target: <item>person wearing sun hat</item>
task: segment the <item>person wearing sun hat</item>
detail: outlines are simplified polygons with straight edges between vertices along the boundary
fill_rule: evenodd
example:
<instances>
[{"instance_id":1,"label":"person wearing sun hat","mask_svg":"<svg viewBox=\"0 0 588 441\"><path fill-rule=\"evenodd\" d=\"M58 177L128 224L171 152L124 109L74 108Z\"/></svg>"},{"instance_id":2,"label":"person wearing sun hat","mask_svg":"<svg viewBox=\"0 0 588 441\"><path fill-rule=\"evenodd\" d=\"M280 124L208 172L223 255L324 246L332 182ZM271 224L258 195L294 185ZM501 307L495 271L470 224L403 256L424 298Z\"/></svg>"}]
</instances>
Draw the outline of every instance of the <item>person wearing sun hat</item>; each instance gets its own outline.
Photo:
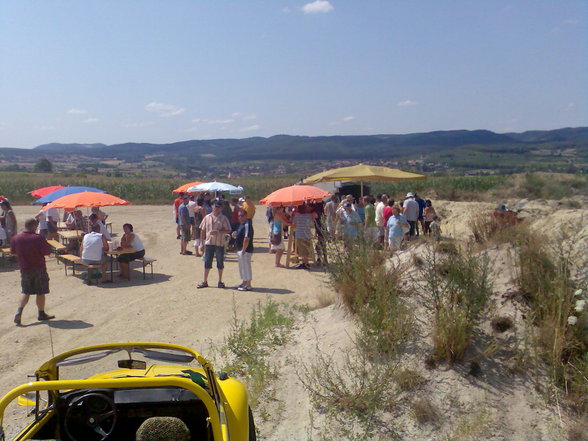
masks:
<instances>
[{"instance_id":1,"label":"person wearing sun hat","mask_svg":"<svg viewBox=\"0 0 588 441\"><path fill-rule=\"evenodd\" d=\"M409 239L415 236L416 232L416 227L419 215L419 207L417 202L414 198L414 193L410 192L406 195L403 207L403 213L406 219L410 226L409 234Z\"/></svg>"}]
</instances>

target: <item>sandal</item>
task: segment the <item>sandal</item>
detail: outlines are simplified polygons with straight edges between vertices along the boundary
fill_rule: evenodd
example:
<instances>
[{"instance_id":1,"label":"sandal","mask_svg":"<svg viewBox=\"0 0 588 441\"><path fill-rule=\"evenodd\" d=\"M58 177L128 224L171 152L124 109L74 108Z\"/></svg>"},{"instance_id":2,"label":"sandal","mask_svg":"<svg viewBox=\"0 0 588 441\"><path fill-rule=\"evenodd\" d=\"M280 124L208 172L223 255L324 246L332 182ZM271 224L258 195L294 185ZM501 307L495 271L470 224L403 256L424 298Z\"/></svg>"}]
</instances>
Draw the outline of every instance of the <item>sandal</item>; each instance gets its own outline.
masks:
<instances>
[{"instance_id":1,"label":"sandal","mask_svg":"<svg viewBox=\"0 0 588 441\"><path fill-rule=\"evenodd\" d=\"M17 313L14 318L14 322L16 325L17 326L21 326L21 318L22 314L21 313Z\"/></svg>"},{"instance_id":2,"label":"sandal","mask_svg":"<svg viewBox=\"0 0 588 441\"><path fill-rule=\"evenodd\" d=\"M218 282L218 288L220 288L224 289L226 287L224 283L222 282Z\"/></svg>"},{"instance_id":3,"label":"sandal","mask_svg":"<svg viewBox=\"0 0 588 441\"><path fill-rule=\"evenodd\" d=\"M198 290L199 289L203 288L207 288L209 286L207 282L203 282L197 285Z\"/></svg>"}]
</instances>

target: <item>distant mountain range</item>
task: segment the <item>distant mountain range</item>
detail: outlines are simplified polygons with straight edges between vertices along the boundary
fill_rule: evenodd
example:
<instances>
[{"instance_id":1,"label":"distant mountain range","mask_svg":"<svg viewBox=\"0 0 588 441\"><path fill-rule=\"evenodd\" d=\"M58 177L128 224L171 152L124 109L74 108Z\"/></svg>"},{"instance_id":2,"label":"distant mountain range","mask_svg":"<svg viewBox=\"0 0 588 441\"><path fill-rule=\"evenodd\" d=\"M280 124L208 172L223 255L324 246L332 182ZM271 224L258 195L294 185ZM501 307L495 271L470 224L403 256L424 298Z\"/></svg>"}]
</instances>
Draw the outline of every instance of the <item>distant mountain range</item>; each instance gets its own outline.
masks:
<instances>
[{"instance_id":1,"label":"distant mountain range","mask_svg":"<svg viewBox=\"0 0 588 441\"><path fill-rule=\"evenodd\" d=\"M41 145L33 149L0 148L0 159L6 161L17 161L25 157L29 159L44 157L51 158L75 157L79 161L102 161L113 158L127 162L156 161L172 167L189 159L207 163L257 161L375 160L404 160L409 158L430 157L434 160L441 156L462 158L476 154L479 161L479 153L502 155L514 154L525 156L532 154L534 160L540 156L555 157L563 151L570 151L576 162L585 163L588 145L588 127L554 129L553 130L498 134L487 130L455 130L397 135L339 136L300 136L278 135L267 138L259 137L235 139L192 140L167 144L129 143L109 145L101 144L66 144L54 143Z\"/></svg>"}]
</instances>

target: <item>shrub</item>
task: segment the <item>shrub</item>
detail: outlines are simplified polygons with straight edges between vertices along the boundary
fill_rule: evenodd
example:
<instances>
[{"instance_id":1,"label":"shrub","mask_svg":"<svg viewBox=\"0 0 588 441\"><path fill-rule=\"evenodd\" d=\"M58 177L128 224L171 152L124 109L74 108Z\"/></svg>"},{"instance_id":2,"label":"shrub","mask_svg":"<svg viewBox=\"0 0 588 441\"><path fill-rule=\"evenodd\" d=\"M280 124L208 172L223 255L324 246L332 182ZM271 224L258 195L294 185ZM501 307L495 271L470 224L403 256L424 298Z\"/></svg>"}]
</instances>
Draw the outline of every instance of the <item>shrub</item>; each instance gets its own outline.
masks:
<instances>
[{"instance_id":1,"label":"shrub","mask_svg":"<svg viewBox=\"0 0 588 441\"><path fill-rule=\"evenodd\" d=\"M588 404L585 399L588 394L588 339L585 330L587 316L584 306L586 302L586 274L580 272L574 277L574 265L583 265L582 256L576 255L585 251L574 247L579 238L571 226L564 226L560 235L552 240L525 229L515 244L514 258L516 271L516 283L527 299L534 328L536 350L543 361L547 363L553 383L564 390L572 405L582 411L588 411Z\"/></svg>"},{"instance_id":2,"label":"shrub","mask_svg":"<svg viewBox=\"0 0 588 441\"><path fill-rule=\"evenodd\" d=\"M489 258L484 254L474 254L470 247L464 251L456 247L456 255L439 254L435 247L428 247L424 258L427 263L423 268L419 269L417 282L420 286L424 296L425 302L433 312L434 316L433 342L434 346L433 355L434 359L452 362L462 360L470 342L474 325L486 305L487 297L491 289L490 278L491 274Z\"/></svg>"},{"instance_id":3,"label":"shrub","mask_svg":"<svg viewBox=\"0 0 588 441\"><path fill-rule=\"evenodd\" d=\"M387 256L385 251L374 249L373 243L358 240L352 247L342 248L338 242L328 241L330 263L327 268L330 278L343 303L358 320L360 328L356 336L358 346L373 357L395 354L405 339L410 335L413 323L412 313L402 298L402 267L392 264L386 265Z\"/></svg>"}]
</instances>

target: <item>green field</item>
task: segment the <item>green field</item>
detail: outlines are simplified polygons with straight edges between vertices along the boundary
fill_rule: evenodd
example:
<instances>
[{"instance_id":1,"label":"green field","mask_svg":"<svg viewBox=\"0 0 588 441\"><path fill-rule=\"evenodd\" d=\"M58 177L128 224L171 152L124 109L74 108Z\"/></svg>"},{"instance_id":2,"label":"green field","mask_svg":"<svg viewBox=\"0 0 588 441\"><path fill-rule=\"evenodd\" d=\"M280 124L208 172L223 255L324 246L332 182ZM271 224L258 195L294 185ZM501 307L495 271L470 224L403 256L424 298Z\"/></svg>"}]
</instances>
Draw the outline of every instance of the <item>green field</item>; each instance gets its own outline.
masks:
<instances>
[{"instance_id":1,"label":"green field","mask_svg":"<svg viewBox=\"0 0 588 441\"><path fill-rule=\"evenodd\" d=\"M396 183L371 182L371 193L386 193L397 199L409 191L418 192L425 197L449 200L485 200L510 197L528 198L561 199L588 194L588 176L584 174L558 174L537 173L521 175L458 176L440 176L430 175L425 181L408 181ZM96 187L137 204L162 204L169 203L173 200L172 190L183 184L197 179L130 177L116 177L75 175L11 172L1 172L0 177L0 194L9 198L14 204L29 204L35 199L27 193L37 188L53 185L76 185ZM260 176L225 180L231 184L244 186L245 194L249 195L255 200L259 200L276 189L296 183L299 177L291 174L281 176Z\"/></svg>"}]
</instances>

